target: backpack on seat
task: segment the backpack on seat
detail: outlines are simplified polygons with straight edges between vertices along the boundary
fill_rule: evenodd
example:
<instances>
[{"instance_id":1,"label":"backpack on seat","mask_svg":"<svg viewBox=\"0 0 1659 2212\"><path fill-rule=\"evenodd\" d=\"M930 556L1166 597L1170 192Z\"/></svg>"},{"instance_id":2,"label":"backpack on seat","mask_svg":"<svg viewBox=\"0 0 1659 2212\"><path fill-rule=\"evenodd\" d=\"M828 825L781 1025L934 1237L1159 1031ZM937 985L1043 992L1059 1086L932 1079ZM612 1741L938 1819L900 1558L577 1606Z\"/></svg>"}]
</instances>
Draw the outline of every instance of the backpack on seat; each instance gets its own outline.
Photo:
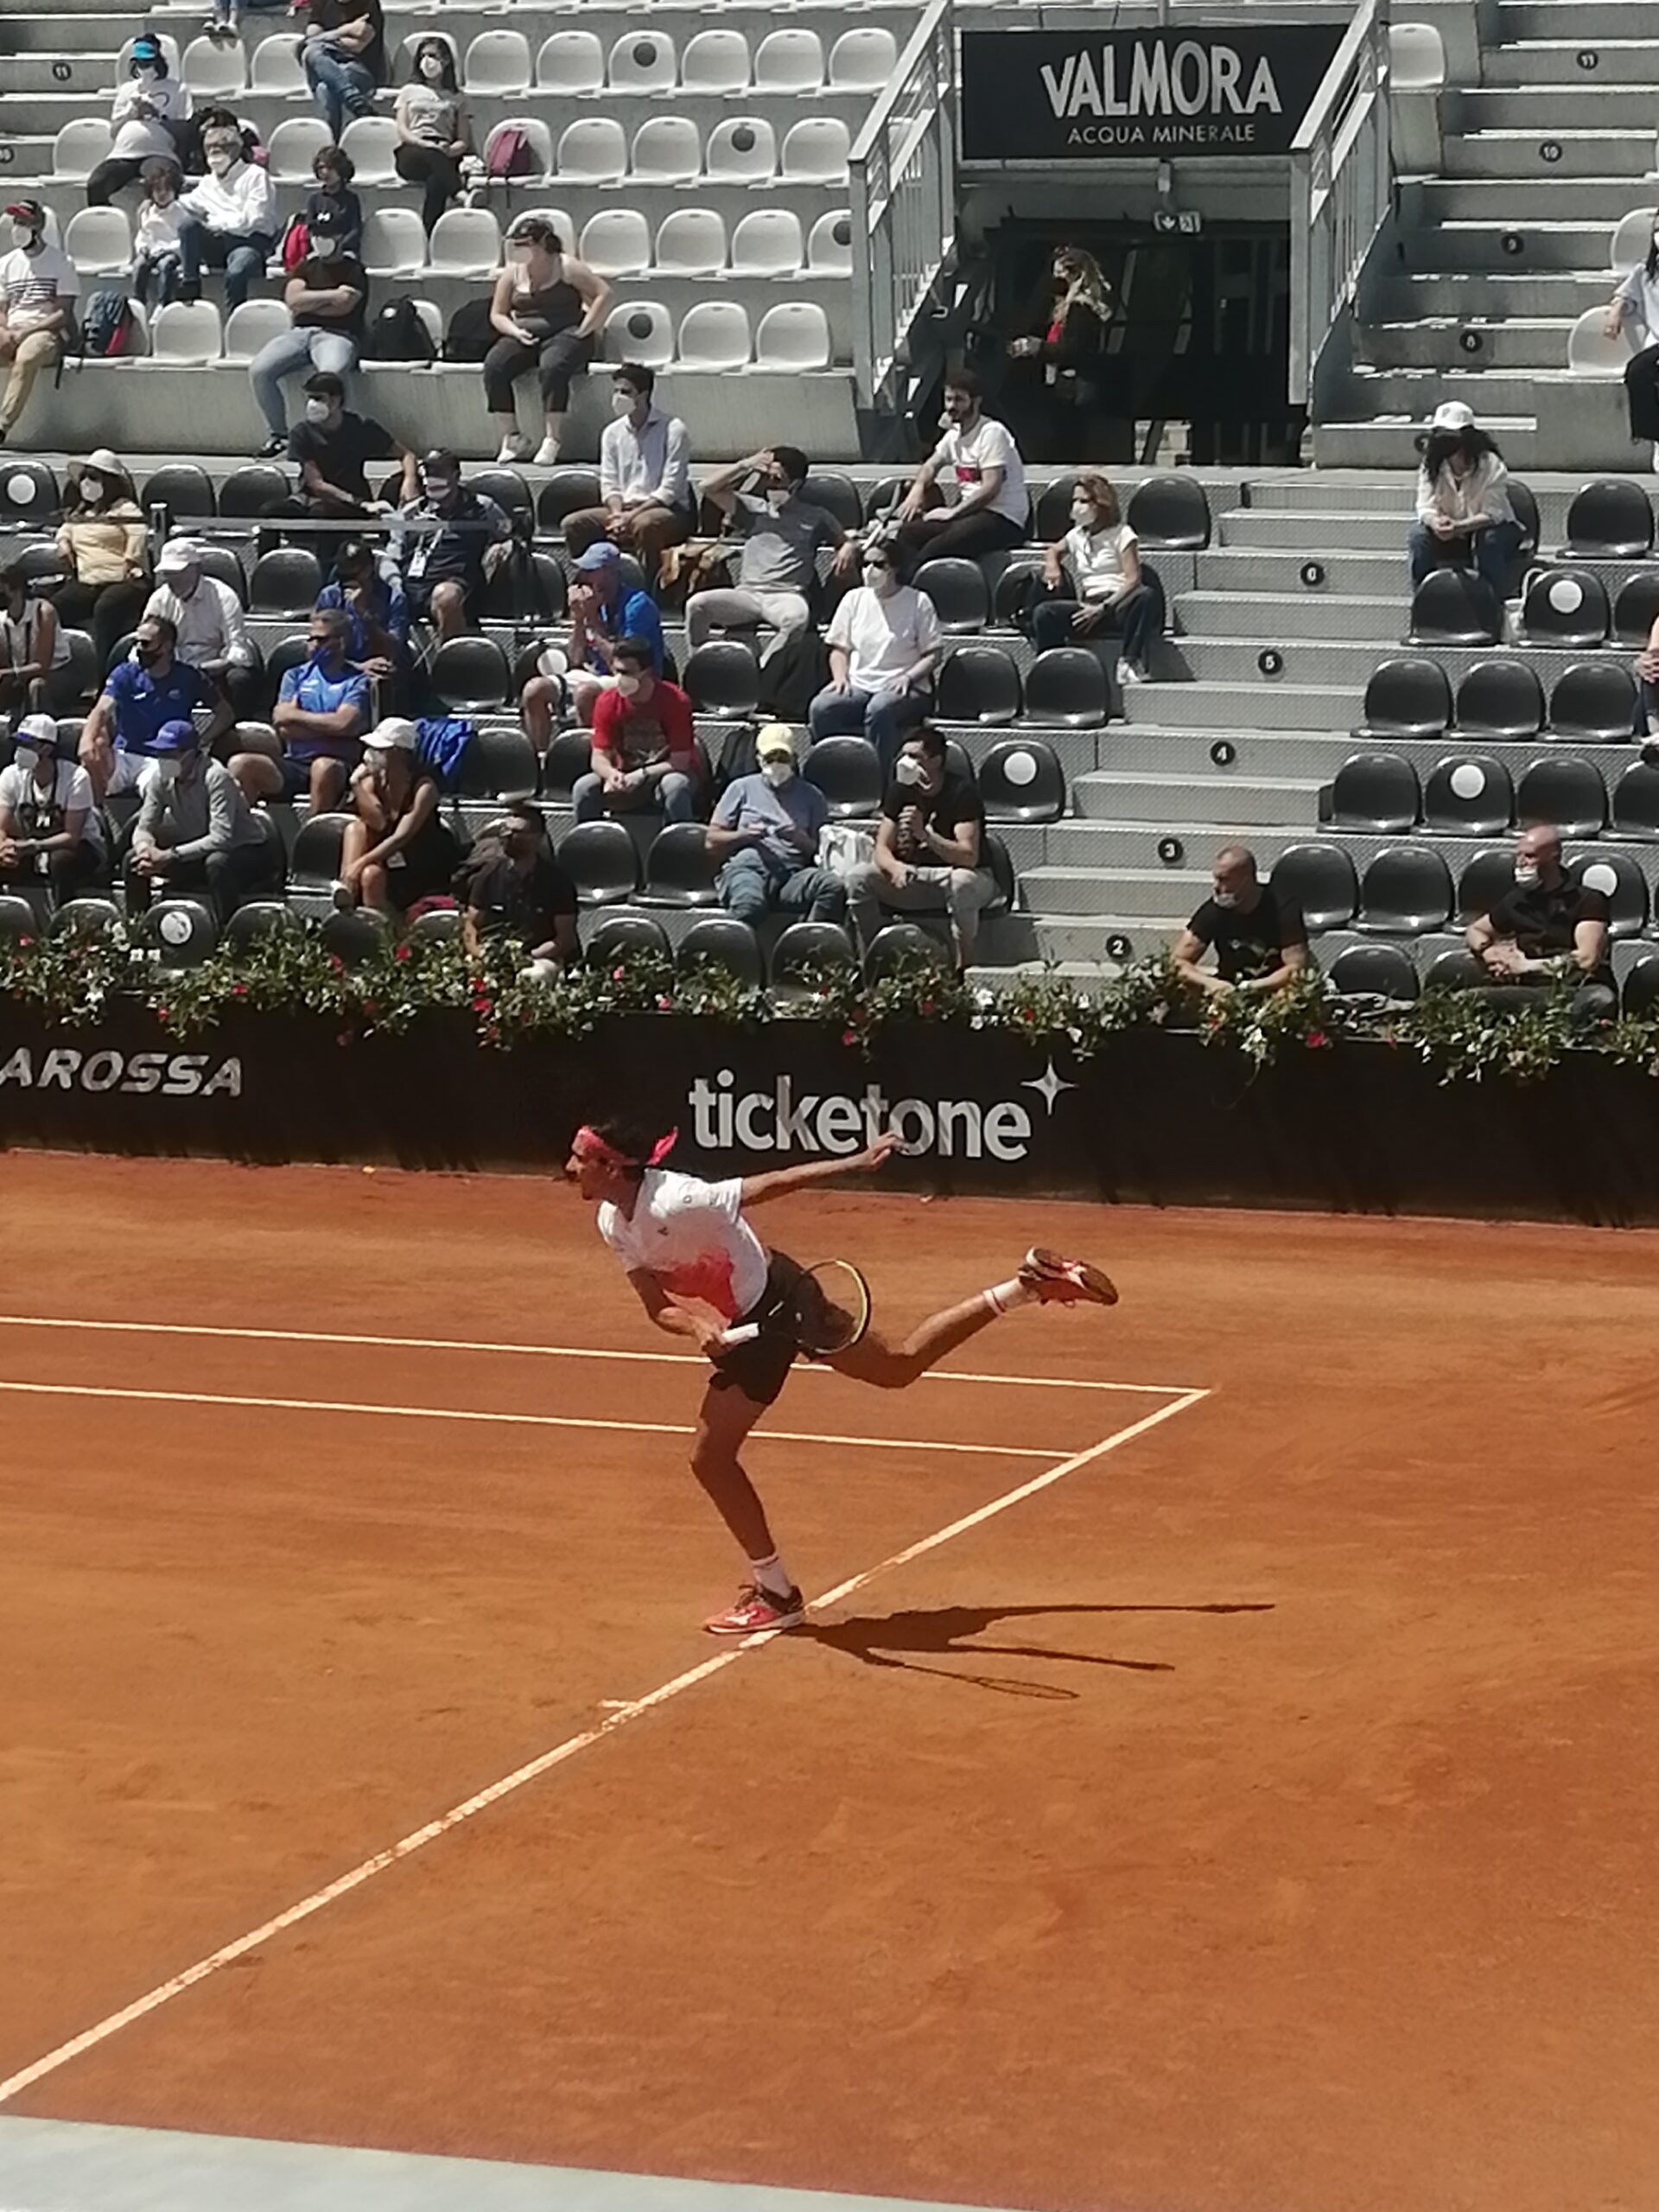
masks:
<instances>
[{"instance_id":1,"label":"backpack on seat","mask_svg":"<svg viewBox=\"0 0 1659 2212\"><path fill-rule=\"evenodd\" d=\"M93 292L87 300L79 320L79 353L80 359L119 358L127 351L135 325L131 302L126 293L105 288Z\"/></svg>"},{"instance_id":2,"label":"backpack on seat","mask_svg":"<svg viewBox=\"0 0 1659 2212\"><path fill-rule=\"evenodd\" d=\"M366 359L381 363L415 363L428 366L436 360L436 349L412 299L405 296L391 300L380 308L369 325L365 350Z\"/></svg>"}]
</instances>

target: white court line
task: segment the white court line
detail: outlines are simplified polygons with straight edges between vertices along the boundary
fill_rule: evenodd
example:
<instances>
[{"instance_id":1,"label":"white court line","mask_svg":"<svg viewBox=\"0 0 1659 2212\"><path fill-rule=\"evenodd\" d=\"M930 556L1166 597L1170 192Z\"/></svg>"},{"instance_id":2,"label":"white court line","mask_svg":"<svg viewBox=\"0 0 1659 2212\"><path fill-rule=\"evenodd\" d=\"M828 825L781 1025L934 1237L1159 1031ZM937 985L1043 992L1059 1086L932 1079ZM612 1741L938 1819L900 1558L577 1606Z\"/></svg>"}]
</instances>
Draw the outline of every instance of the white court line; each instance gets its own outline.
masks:
<instances>
[{"instance_id":1,"label":"white court line","mask_svg":"<svg viewBox=\"0 0 1659 2212\"><path fill-rule=\"evenodd\" d=\"M0 1379L0 1392L211 1406L378 1415L390 1418L524 1426L685 1437L696 1433L692 1426L537 1414L414 1407L351 1402L320 1402L302 1399L41 1382ZM1052 1459L1052 1449L1019 1447L990 1442L976 1443L755 1430L756 1440L847 1447L936 1452L980 1456Z\"/></svg>"},{"instance_id":2,"label":"white court line","mask_svg":"<svg viewBox=\"0 0 1659 2212\"><path fill-rule=\"evenodd\" d=\"M276 1329L255 1329L119 1319L100 1319L0 1314L0 1326L168 1335L245 1341L343 1345L369 1348L428 1350L559 1358L701 1366L705 1363L703 1355L649 1351L429 1338ZM1039 1376L983 1373L941 1369L920 1379L935 1382L1171 1395L1181 1395L1192 1386ZM809 1363L795 1372L825 1373L834 1371Z\"/></svg>"},{"instance_id":3,"label":"white court line","mask_svg":"<svg viewBox=\"0 0 1659 2212\"><path fill-rule=\"evenodd\" d=\"M232 1942L221 1948L0 2082L0 2106L226 1967L340 1898L556 1768L687 1690L723 1671L747 1652L775 1640L785 1631L766 1630L731 1645L638 1699L619 1705L597 1723L530 1761ZM815 1610L839 1603L887 1573L935 1550L1112 1452L1211 1395L1206 1389L1192 1388L1166 1404L869 1568L841 1582L810 1602Z\"/></svg>"}]
</instances>

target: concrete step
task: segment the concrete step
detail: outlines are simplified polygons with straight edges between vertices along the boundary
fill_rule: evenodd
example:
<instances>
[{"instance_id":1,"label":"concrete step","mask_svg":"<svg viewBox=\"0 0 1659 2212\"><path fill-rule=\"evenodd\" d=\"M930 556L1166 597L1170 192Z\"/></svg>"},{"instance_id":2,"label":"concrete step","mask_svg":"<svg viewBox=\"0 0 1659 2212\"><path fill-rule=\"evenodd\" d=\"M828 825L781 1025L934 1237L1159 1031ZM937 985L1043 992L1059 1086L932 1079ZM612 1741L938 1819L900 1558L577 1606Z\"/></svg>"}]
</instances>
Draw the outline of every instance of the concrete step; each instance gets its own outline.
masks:
<instances>
[{"instance_id":1,"label":"concrete step","mask_svg":"<svg viewBox=\"0 0 1659 2212\"><path fill-rule=\"evenodd\" d=\"M1215 636L1182 639L1179 651L1192 671L1191 690L1231 683L1235 688L1237 719L1244 727L1284 720L1286 727L1349 727L1359 718L1359 696L1370 673L1381 659L1402 652L1424 652L1402 643L1408 616L1408 602L1403 589L1396 601L1393 634L1363 643L1339 644L1276 639L1263 635L1233 639ZM1570 666L1605 659L1628 665L1630 649L1618 645L1573 651L1532 646L1503 645L1483 648L1438 647L1428 655L1445 666L1454 684L1463 673L1479 662L1520 653L1548 691ZM1304 724L1300 715L1285 719L1252 696L1260 688L1278 695L1324 685L1329 709L1320 724ZM1178 691L1181 686L1154 684L1135 688L1128 696L1132 720L1142 718L1135 710L1141 697ZM1284 664L1281 674L1266 674L1256 664L1268 646L1278 651ZM1184 714L1177 718L1180 726L1188 726Z\"/></svg>"},{"instance_id":2,"label":"concrete step","mask_svg":"<svg viewBox=\"0 0 1659 2212\"><path fill-rule=\"evenodd\" d=\"M1421 226L1454 220L1491 220L1508 225L1546 221L1615 224L1633 203L1631 181L1623 175L1589 178L1530 175L1498 181L1457 177L1429 177L1408 180L1400 187L1401 226L1408 234Z\"/></svg>"},{"instance_id":3,"label":"concrete step","mask_svg":"<svg viewBox=\"0 0 1659 2212\"><path fill-rule=\"evenodd\" d=\"M1405 573L1402 552L1397 548L1389 552L1363 553L1344 550L1322 551L1317 556L1325 571L1324 585L1311 588L1303 582L1300 573L1306 556L1294 551L1274 552L1258 548L1245 550L1213 550L1200 556L1198 572L1200 588L1217 594L1268 590L1281 599L1303 595L1315 597L1323 590L1339 594L1363 595L1382 594L1401 588Z\"/></svg>"},{"instance_id":4,"label":"concrete step","mask_svg":"<svg viewBox=\"0 0 1659 2212\"><path fill-rule=\"evenodd\" d=\"M1637 134L1625 130L1568 130L1558 127L1544 132L1493 129L1445 137L1442 159L1447 175L1515 179L1544 175L1568 177L1645 176L1652 168L1655 156L1652 130Z\"/></svg>"},{"instance_id":5,"label":"concrete step","mask_svg":"<svg viewBox=\"0 0 1659 2212\"><path fill-rule=\"evenodd\" d=\"M1586 42L1582 37L1566 36L1512 41L1488 47L1482 55L1482 79L1488 87L1546 86L1577 86L1587 81L1607 85L1647 83L1654 73L1654 47L1650 37L1606 39Z\"/></svg>"},{"instance_id":6,"label":"concrete step","mask_svg":"<svg viewBox=\"0 0 1659 2212\"><path fill-rule=\"evenodd\" d=\"M1633 744L1586 746L1542 736L1520 742L1497 741L1455 731L1423 741L1363 741L1346 728L1266 731L1243 727L1229 738L1235 757L1229 766L1217 766L1209 756L1217 739L1213 732L1144 729L1136 725L1113 726L1102 747L1103 774L1190 786L1193 805L1203 805L1210 818L1224 822L1233 818L1231 789L1328 785L1346 760L1359 748L1397 753L1410 760L1424 780L1441 760L1478 753L1500 760L1516 780L1535 760L1560 754L1594 762L1609 789L1638 757ZM1084 777L1073 785L1080 815L1096 816L1094 777ZM1281 815L1280 823L1315 819L1315 810Z\"/></svg>"},{"instance_id":7,"label":"concrete step","mask_svg":"<svg viewBox=\"0 0 1659 2212\"><path fill-rule=\"evenodd\" d=\"M1351 721L1357 716L1361 694L1346 686L1349 696L1334 696L1328 683L1274 684L1271 704L1245 697L1240 682L1211 679L1179 683L1157 682L1134 688L1126 698L1126 721L1131 728L1210 732L1235 739L1255 721L1270 719L1281 728L1329 731L1334 724Z\"/></svg>"},{"instance_id":8,"label":"concrete step","mask_svg":"<svg viewBox=\"0 0 1659 2212\"><path fill-rule=\"evenodd\" d=\"M1350 374L1350 394L1355 404L1351 413L1360 417L1401 415L1426 423L1434 407L1448 400L1459 399L1470 405L1481 423L1495 417L1537 416L1540 391L1553 383L1569 385L1581 380L1569 376L1564 360L1559 368L1469 369L1409 368L1371 369L1357 364Z\"/></svg>"},{"instance_id":9,"label":"concrete step","mask_svg":"<svg viewBox=\"0 0 1659 2212\"><path fill-rule=\"evenodd\" d=\"M1071 800L1083 823L1110 824L1163 825L1211 823L1280 825L1317 819L1318 793L1325 777L1255 779L1224 774L1205 761L1202 779L1173 766L1165 773L1133 773L1113 766L1080 778L1071 787ZM1051 857L1061 859L1074 849L1050 847Z\"/></svg>"},{"instance_id":10,"label":"concrete step","mask_svg":"<svg viewBox=\"0 0 1659 2212\"><path fill-rule=\"evenodd\" d=\"M1372 643L1397 634L1406 573L1403 559L1395 556L1391 592L1365 596L1296 587L1294 593L1199 591L1180 594L1177 601L1188 657L1193 645L1214 635L1251 636L1306 642Z\"/></svg>"},{"instance_id":11,"label":"concrete step","mask_svg":"<svg viewBox=\"0 0 1659 2212\"><path fill-rule=\"evenodd\" d=\"M1069 916L1020 913L994 918L983 925L976 950L977 962L994 971L1034 968L1108 972L1126 963L1152 957L1166 949L1193 909L1184 913Z\"/></svg>"},{"instance_id":12,"label":"concrete step","mask_svg":"<svg viewBox=\"0 0 1659 2212\"><path fill-rule=\"evenodd\" d=\"M1382 321L1411 322L1440 316L1462 322L1474 318L1501 321L1540 317L1570 322L1586 309L1605 303L1614 283L1611 274L1599 270L1515 276L1471 271L1435 275L1402 273L1381 284L1373 305Z\"/></svg>"},{"instance_id":13,"label":"concrete step","mask_svg":"<svg viewBox=\"0 0 1659 2212\"><path fill-rule=\"evenodd\" d=\"M1298 552L1305 557L1323 549L1403 554L1405 533L1411 518L1413 494L1409 485L1404 483L1393 513L1343 512L1332 504L1329 510L1254 509L1230 511L1217 519L1220 544L1229 548L1263 547ZM1420 416L1415 427L1420 434L1423 420ZM1327 486L1324 497L1332 498Z\"/></svg>"},{"instance_id":14,"label":"concrete step","mask_svg":"<svg viewBox=\"0 0 1659 2212\"><path fill-rule=\"evenodd\" d=\"M1516 318L1503 320L1430 318L1359 325L1355 334L1355 358L1365 366L1384 370L1397 368L1454 369L1464 365L1498 370L1554 369L1566 365L1572 326L1572 318Z\"/></svg>"},{"instance_id":15,"label":"concrete step","mask_svg":"<svg viewBox=\"0 0 1659 2212\"><path fill-rule=\"evenodd\" d=\"M1576 49L1606 41L1652 41L1653 29L1651 0L1499 0L1491 21L1499 44L1533 40L1570 41Z\"/></svg>"},{"instance_id":16,"label":"concrete step","mask_svg":"<svg viewBox=\"0 0 1659 2212\"><path fill-rule=\"evenodd\" d=\"M1580 274L1606 267L1611 223L1561 219L1529 219L1458 217L1410 233L1402 240L1396 273L1440 274L1465 270L1517 274L1549 270ZM1641 190L1633 184L1630 206L1643 205Z\"/></svg>"},{"instance_id":17,"label":"concrete step","mask_svg":"<svg viewBox=\"0 0 1659 2212\"><path fill-rule=\"evenodd\" d=\"M1315 425L1313 432L1312 457L1319 467L1333 470L1390 467L1403 470L1414 468L1425 425L1421 417L1357 418L1357 404L1351 399L1338 418ZM1512 469L1528 473L1539 445L1535 417L1521 419L1489 414L1483 417L1483 426L1495 437ZM1586 466L1602 465L1586 458Z\"/></svg>"},{"instance_id":18,"label":"concrete step","mask_svg":"<svg viewBox=\"0 0 1659 2212\"><path fill-rule=\"evenodd\" d=\"M1497 132L1534 135L1547 139L1580 131L1597 137L1613 130L1651 137L1659 111L1659 85L1649 79L1632 85L1604 82L1599 71L1573 73L1577 81L1522 89L1485 86L1456 93L1453 102L1454 128L1465 134Z\"/></svg>"},{"instance_id":19,"label":"concrete step","mask_svg":"<svg viewBox=\"0 0 1659 2212\"><path fill-rule=\"evenodd\" d=\"M1208 895L1211 880L1207 868L1092 868L1044 867L1028 871L1020 880L1026 911L1034 916L1094 917L1117 916L1179 924Z\"/></svg>"}]
</instances>

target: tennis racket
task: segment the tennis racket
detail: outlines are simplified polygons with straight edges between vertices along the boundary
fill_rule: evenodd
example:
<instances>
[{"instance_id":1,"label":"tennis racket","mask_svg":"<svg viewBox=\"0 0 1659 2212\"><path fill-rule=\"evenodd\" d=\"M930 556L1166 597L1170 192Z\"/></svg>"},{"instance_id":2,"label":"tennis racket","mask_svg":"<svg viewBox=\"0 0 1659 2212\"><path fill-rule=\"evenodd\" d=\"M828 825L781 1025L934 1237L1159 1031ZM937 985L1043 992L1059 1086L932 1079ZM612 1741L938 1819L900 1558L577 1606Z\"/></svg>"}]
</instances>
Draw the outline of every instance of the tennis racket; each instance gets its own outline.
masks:
<instances>
[{"instance_id":1,"label":"tennis racket","mask_svg":"<svg viewBox=\"0 0 1659 2212\"><path fill-rule=\"evenodd\" d=\"M872 1305L868 1282L858 1268L845 1260L831 1260L807 1268L779 1309L778 1321L783 1332L791 1336L798 1350L810 1357L828 1357L851 1349L865 1336L871 1320ZM753 1341L761 1333L762 1323L742 1322L727 1330L720 1339L720 1349L734 1349Z\"/></svg>"}]
</instances>

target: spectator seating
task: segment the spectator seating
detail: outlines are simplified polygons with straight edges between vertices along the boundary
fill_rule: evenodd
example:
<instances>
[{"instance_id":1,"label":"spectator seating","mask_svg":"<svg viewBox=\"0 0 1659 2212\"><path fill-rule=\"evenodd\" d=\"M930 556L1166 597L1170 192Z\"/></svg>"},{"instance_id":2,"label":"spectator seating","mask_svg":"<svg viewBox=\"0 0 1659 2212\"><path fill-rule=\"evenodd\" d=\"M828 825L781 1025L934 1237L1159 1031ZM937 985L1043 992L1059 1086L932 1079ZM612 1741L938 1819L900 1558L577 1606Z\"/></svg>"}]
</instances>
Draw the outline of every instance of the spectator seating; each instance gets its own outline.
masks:
<instances>
[{"instance_id":1,"label":"spectator seating","mask_svg":"<svg viewBox=\"0 0 1659 2212\"><path fill-rule=\"evenodd\" d=\"M634 898L640 884L639 851L626 826L611 819L575 824L562 841L559 849L560 860L575 887L582 905L614 905Z\"/></svg>"},{"instance_id":2,"label":"spectator seating","mask_svg":"<svg viewBox=\"0 0 1659 2212\"><path fill-rule=\"evenodd\" d=\"M758 940L749 925L734 915L704 914L690 925L674 951L677 967L682 973L693 971L701 964L725 970L741 982L758 989L765 978L765 964Z\"/></svg>"},{"instance_id":3,"label":"spectator seating","mask_svg":"<svg viewBox=\"0 0 1659 2212\"><path fill-rule=\"evenodd\" d=\"M772 951L770 979L773 992L783 998L810 996L817 977L848 971L856 966L856 955L848 932L837 924L803 921L790 925L779 935Z\"/></svg>"},{"instance_id":4,"label":"spectator seating","mask_svg":"<svg viewBox=\"0 0 1659 2212\"><path fill-rule=\"evenodd\" d=\"M1312 842L1289 847L1271 864L1270 881L1296 903L1310 931L1319 933L1348 925L1359 905L1359 888L1353 860L1343 847L1329 843Z\"/></svg>"},{"instance_id":5,"label":"spectator seating","mask_svg":"<svg viewBox=\"0 0 1659 2212\"><path fill-rule=\"evenodd\" d=\"M1416 937L1443 927L1451 913L1453 897L1452 880L1444 857L1432 847L1419 843L1386 847L1366 866L1361 883L1360 907L1355 925L1363 931L1381 935Z\"/></svg>"},{"instance_id":6,"label":"spectator seating","mask_svg":"<svg viewBox=\"0 0 1659 2212\"><path fill-rule=\"evenodd\" d=\"M652 955L666 961L671 958L670 939L660 921L654 916L642 912L611 912L601 915L588 934L585 950L589 963L601 967L624 957Z\"/></svg>"},{"instance_id":7,"label":"spectator seating","mask_svg":"<svg viewBox=\"0 0 1659 2212\"><path fill-rule=\"evenodd\" d=\"M1496 645L1503 638L1503 610L1492 588L1472 569L1448 565L1433 570L1416 588L1412 599L1408 641L1414 645L1476 646Z\"/></svg>"},{"instance_id":8,"label":"spectator seating","mask_svg":"<svg viewBox=\"0 0 1659 2212\"><path fill-rule=\"evenodd\" d=\"M1468 671L1459 685L1456 719L1459 730L1466 736L1484 740L1520 741L1535 737L1543 726L1546 714L1543 691L1535 671L1520 656L1482 662Z\"/></svg>"},{"instance_id":9,"label":"spectator seating","mask_svg":"<svg viewBox=\"0 0 1659 2212\"><path fill-rule=\"evenodd\" d=\"M1024 703L1018 664L1000 645L958 645L946 656L940 671L938 690L938 711L945 720L1000 726L1019 720Z\"/></svg>"},{"instance_id":10,"label":"spectator seating","mask_svg":"<svg viewBox=\"0 0 1659 2212\"><path fill-rule=\"evenodd\" d=\"M1636 684L1629 667L1622 662L1602 661L1577 664L1560 675L1551 693L1549 725L1555 738L1586 742L1622 742L1631 737L1636 710Z\"/></svg>"},{"instance_id":11,"label":"spectator seating","mask_svg":"<svg viewBox=\"0 0 1659 2212\"><path fill-rule=\"evenodd\" d=\"M1352 734L1361 741L1436 738L1442 734L1452 719L1452 696L1446 672L1438 662L1421 657L1398 657L1381 663L1368 679L1361 721Z\"/></svg>"},{"instance_id":12,"label":"spectator seating","mask_svg":"<svg viewBox=\"0 0 1659 2212\"><path fill-rule=\"evenodd\" d=\"M1338 995L1377 998L1392 1002L1407 1003L1418 998L1420 988L1417 975L1408 953L1395 944L1370 944L1347 946L1338 955L1329 970L1329 982Z\"/></svg>"},{"instance_id":13,"label":"spectator seating","mask_svg":"<svg viewBox=\"0 0 1659 2212\"><path fill-rule=\"evenodd\" d=\"M1339 769L1332 785L1330 818L1334 826L1379 834L1397 834L1413 829L1419 818L1421 803L1417 772L1408 760L1391 753L1370 752L1354 754Z\"/></svg>"},{"instance_id":14,"label":"spectator seating","mask_svg":"<svg viewBox=\"0 0 1659 2212\"><path fill-rule=\"evenodd\" d=\"M1535 760L1522 775L1516 792L1516 815L1520 824L1541 823L1554 825L1566 838L1599 836L1606 820L1606 795L1599 770L1591 763L1569 757Z\"/></svg>"},{"instance_id":15,"label":"spectator seating","mask_svg":"<svg viewBox=\"0 0 1659 2212\"><path fill-rule=\"evenodd\" d=\"M872 817L879 810L883 794L882 772L874 747L861 735L823 738L814 743L805 755L802 772L828 799L831 818L859 819Z\"/></svg>"},{"instance_id":16,"label":"spectator seating","mask_svg":"<svg viewBox=\"0 0 1659 2212\"><path fill-rule=\"evenodd\" d=\"M1535 578L1525 593L1521 616L1521 632L1527 643L1575 649L1600 645L1611 633L1611 619L1605 586L1596 572L1581 567L1546 571Z\"/></svg>"},{"instance_id":17,"label":"spectator seating","mask_svg":"<svg viewBox=\"0 0 1659 2212\"><path fill-rule=\"evenodd\" d=\"M1445 760L1433 769L1424 787L1422 808L1424 827L1432 832L1464 836L1492 836L1507 831L1514 817L1514 788L1510 772L1500 761L1487 756L1465 756Z\"/></svg>"},{"instance_id":18,"label":"spectator seating","mask_svg":"<svg viewBox=\"0 0 1659 2212\"><path fill-rule=\"evenodd\" d=\"M1653 510L1644 490L1625 479L1600 479L1584 486L1573 499L1568 512L1563 556L1566 560L1629 560L1646 557L1653 550L1655 531Z\"/></svg>"}]
</instances>

